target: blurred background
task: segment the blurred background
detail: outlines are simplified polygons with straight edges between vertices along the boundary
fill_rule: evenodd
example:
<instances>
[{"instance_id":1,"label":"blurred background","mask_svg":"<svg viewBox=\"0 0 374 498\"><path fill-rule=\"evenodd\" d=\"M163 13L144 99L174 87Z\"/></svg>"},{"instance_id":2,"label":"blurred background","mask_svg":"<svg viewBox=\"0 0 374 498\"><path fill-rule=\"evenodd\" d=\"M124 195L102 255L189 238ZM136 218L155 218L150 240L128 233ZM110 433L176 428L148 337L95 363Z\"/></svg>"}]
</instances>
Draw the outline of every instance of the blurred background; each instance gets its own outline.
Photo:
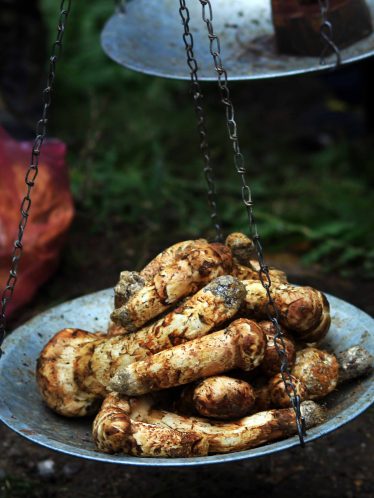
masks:
<instances>
[{"instance_id":1,"label":"blurred background","mask_svg":"<svg viewBox=\"0 0 374 498\"><path fill-rule=\"evenodd\" d=\"M34 296L26 307L14 309L10 324L12 328L49 306L83 294L114 285L122 269L139 269L161 249L179 240L215 235L211 228L193 107L188 83L155 78L130 72L107 58L101 50L99 38L103 24L113 12L113 2L75 2L68 23L63 53L59 62L49 124L50 145L60 144L43 159L52 178L35 186L35 196L45 202L49 190L51 205L61 213L57 223L43 208L37 220L45 228L33 239L37 240L54 224L55 235L46 241L47 248L56 247L54 259L29 278L34 282L22 306ZM259 226L268 260L286 271L293 282L312 285L343 298L371 313L374 269L373 190L373 165L372 142L374 130L373 60L323 74L232 84L232 93ZM7 155L17 148L17 167L26 170L25 141L32 139L41 106L41 90L45 85L45 66L54 36L59 4L56 0L0 0L0 118ZM298 496L370 496L366 445L370 442L368 413L338 439L334 435L310 446L290 475L290 458L298 458L295 451L256 462L225 467L224 476L233 471L242 484L237 496L247 493L246 480L251 469L259 475L251 489L270 497L280 487L279 496L288 496L301 485L304 472L313 472L316 485ZM39 450L2 428L5 454L0 460L1 497L91 496L94 491L92 476L100 465L78 461ZM204 84L212 157L216 168L220 210L225 232L247 230L245 212L240 199L240 185L233 164L230 146L227 142L224 116L216 84ZM141 496L164 496L178 489L177 481L188 476L177 472L166 482L158 473L108 471L112 488L106 479L102 496L138 496L137 478L148 475L150 486L142 483ZM22 184L12 198L11 181L3 181L11 156L3 166L0 190L3 200L3 218L0 222L0 241L5 269L16 230L16 218L8 232L12 237L4 237L8 206L21 198ZM339 485L330 480L328 491L322 485L327 469L317 477L313 466L321 466L321 454L341 477ZM202 478L210 481L218 496L227 491L218 469L201 472ZM207 491L192 472L190 496L201 496ZM44 475L37 462L53 459L53 471ZM35 256L23 261L24 268L41 253L36 242ZM51 201L64 190L64 195L58 207ZM56 161L61 163L62 177L56 177ZM351 468L341 467L348 457ZM88 478L87 488L77 483ZM44 479L42 488L35 484ZM32 215L28 229L32 231ZM128 485L129 495L122 488Z\"/></svg>"},{"instance_id":2,"label":"blurred background","mask_svg":"<svg viewBox=\"0 0 374 498\"><path fill-rule=\"evenodd\" d=\"M61 289L57 283L47 290L55 301L112 285L123 268L139 268L158 251L172 242L186 238L212 235L193 109L188 83L161 79L131 72L117 65L102 52L99 37L103 24L113 11L112 2L97 2L93 5L75 4L69 21L63 54L59 66L49 125L49 135L66 143L71 188L76 214L63 254L60 269L68 278L68 288ZM370 279L374 273L374 239L370 214L373 204L373 175L371 146L373 131L372 60L330 73L232 84L242 147L246 160L260 230L268 256L287 266L296 264L305 270L318 264L318 272L349 278ZM31 138L40 112L40 90L45 82L44 70L50 43L55 35L57 2L50 0L35 2L1 0L8 7L7 28L4 35L1 80L3 125L14 138ZM231 149L227 142L225 122L216 84L204 83L204 88L213 161L216 168L220 211L225 231L246 230L246 215L240 200L240 185L233 165Z\"/></svg>"}]
</instances>

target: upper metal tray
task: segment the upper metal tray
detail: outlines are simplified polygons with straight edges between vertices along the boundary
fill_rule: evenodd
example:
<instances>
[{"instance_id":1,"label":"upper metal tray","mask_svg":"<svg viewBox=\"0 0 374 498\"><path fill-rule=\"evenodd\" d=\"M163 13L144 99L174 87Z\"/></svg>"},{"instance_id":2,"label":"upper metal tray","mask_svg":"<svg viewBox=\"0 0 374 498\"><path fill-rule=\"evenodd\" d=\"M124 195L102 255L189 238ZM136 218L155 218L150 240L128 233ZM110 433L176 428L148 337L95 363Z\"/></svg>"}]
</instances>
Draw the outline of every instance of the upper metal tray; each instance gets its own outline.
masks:
<instances>
[{"instance_id":1,"label":"upper metal tray","mask_svg":"<svg viewBox=\"0 0 374 498\"><path fill-rule=\"evenodd\" d=\"M126 2L126 13L117 13L110 18L103 30L101 40L104 51L116 62L135 71L175 79L189 79L182 36L183 30L178 10L180 4L175 0L134 0ZM274 41L274 31L271 19L270 0L213 0L212 4L214 11L214 22L215 30L220 37L223 62L230 80L240 80L270 78L324 70L335 66L335 59L332 55L325 65L321 66L318 58L281 55L276 52ZM193 0L188 6L191 14L191 31L194 37L195 53L199 66L199 77L203 80L216 80L216 75L213 68L209 47L206 27L201 18L201 4ZM374 33L368 37L341 51L342 64L358 61L374 54ZM374 0L368 0L372 18L374 18Z\"/></svg>"},{"instance_id":2,"label":"upper metal tray","mask_svg":"<svg viewBox=\"0 0 374 498\"><path fill-rule=\"evenodd\" d=\"M106 455L95 450L91 435L91 419L69 419L56 415L43 404L35 382L35 365L41 349L56 332L65 327L76 327L91 331L105 330L113 301L112 290L105 290L62 304L39 315L12 333L3 344L5 353L0 362L0 419L13 430L30 440L54 450L87 459L124 464L143 466L188 466L226 462L262 456L299 445L299 440L296 436L282 441L246 451L202 457L169 459L163 458L143 458L124 455ZM332 326L323 346L337 352L356 344L361 344L374 355L374 320L362 311L343 301L328 295L331 306L332 316ZM308 431L306 442L311 441L336 429L351 420L362 412L373 402L374 396L373 374L371 376L342 386L327 398L328 418L325 423Z\"/></svg>"}]
</instances>

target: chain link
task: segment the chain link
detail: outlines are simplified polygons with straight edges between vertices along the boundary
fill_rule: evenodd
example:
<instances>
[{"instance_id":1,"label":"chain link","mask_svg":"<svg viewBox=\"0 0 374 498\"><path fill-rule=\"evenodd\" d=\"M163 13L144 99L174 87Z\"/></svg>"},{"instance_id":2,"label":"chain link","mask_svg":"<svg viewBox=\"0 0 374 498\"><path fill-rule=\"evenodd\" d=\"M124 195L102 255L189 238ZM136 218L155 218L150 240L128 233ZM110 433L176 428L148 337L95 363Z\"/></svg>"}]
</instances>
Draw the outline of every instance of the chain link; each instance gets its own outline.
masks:
<instances>
[{"instance_id":1,"label":"chain link","mask_svg":"<svg viewBox=\"0 0 374 498\"><path fill-rule=\"evenodd\" d=\"M195 112L197 119L197 127L200 139L200 149L202 154L204 166L203 170L207 186L207 192L209 207L210 205L211 218L216 234L216 241L223 242L223 235L220 221L217 210L217 196L216 191L214 170L211 164L211 157L205 121L205 113L203 105L203 95L198 77L198 65L194 53L194 44L193 37L189 28L190 15L185 0L179 0L180 5L179 12L184 29L183 38L187 59L187 64L190 70L191 86L191 91L193 98Z\"/></svg>"},{"instance_id":2,"label":"chain link","mask_svg":"<svg viewBox=\"0 0 374 498\"><path fill-rule=\"evenodd\" d=\"M319 0L319 4L320 8L321 16L320 35L324 44L321 54L320 59L320 65L326 65L326 57L331 49L335 55L336 59L336 67L340 66L341 62L341 55L339 49L333 40L333 32L332 23L328 19L328 13L330 6L330 0Z\"/></svg>"},{"instance_id":3,"label":"chain link","mask_svg":"<svg viewBox=\"0 0 374 498\"><path fill-rule=\"evenodd\" d=\"M49 61L49 69L47 79L47 85L42 94L42 110L41 117L36 125L34 140L31 153L31 160L25 176L26 193L21 203L20 209L21 217L18 227L18 232L11 258L11 266L6 284L1 296L0 327L0 359L3 353L1 347L6 335L6 313L7 307L13 296L16 283L19 265L23 249L23 238L25 229L28 221L29 213L32 205L31 194L33 188L38 174L40 153L47 133L48 113L51 103L51 95L54 84L56 72L56 65L61 53L62 45L67 19L70 13L72 0L62 0L60 4L60 10L58 22L56 39L52 46L51 55Z\"/></svg>"},{"instance_id":4,"label":"chain link","mask_svg":"<svg viewBox=\"0 0 374 498\"><path fill-rule=\"evenodd\" d=\"M260 281L266 292L268 302L266 308L268 318L274 326L276 331L273 341L281 363L281 375L292 406L295 412L297 429L301 445L304 446L305 422L300 409L300 398L292 381L282 329L279 324L280 313L271 292L271 280L268 267L265 263L262 245L253 211L253 203L251 191L246 179L247 172L244 161L244 157L240 149L237 126L235 118L235 110L231 98L228 82L227 72L222 63L220 42L219 37L215 34L213 24L213 13L212 6L209 0L199 0L202 7L202 18L207 28L211 55L217 75L221 101L225 108L228 133L234 152L234 164L242 185L242 200L246 210L251 234L260 267L259 274Z\"/></svg>"}]
</instances>

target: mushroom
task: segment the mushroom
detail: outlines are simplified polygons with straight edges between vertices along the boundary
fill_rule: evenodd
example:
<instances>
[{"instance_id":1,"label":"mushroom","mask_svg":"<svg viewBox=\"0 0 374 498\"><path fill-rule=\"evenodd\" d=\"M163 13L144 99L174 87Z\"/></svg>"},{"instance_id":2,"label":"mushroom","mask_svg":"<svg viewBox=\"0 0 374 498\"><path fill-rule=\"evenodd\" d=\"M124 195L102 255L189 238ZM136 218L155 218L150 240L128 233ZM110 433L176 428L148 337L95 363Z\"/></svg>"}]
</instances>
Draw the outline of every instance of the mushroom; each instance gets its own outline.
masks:
<instances>
[{"instance_id":1,"label":"mushroom","mask_svg":"<svg viewBox=\"0 0 374 498\"><path fill-rule=\"evenodd\" d=\"M251 259L247 266L234 261L231 273L233 275L241 280L253 280L260 281L259 266L257 262ZM287 283L287 279L286 274L282 271L275 268L269 268L269 276L272 284L276 284Z\"/></svg>"},{"instance_id":2,"label":"mushroom","mask_svg":"<svg viewBox=\"0 0 374 498\"><path fill-rule=\"evenodd\" d=\"M199 338L161 352L146 359L118 369L109 384L109 389L131 396L135 396L175 386L186 384L202 378L218 374L236 368L240 368L247 371L251 370L260 364L263 358L266 344L266 340L262 329L254 322L247 319L238 319L230 324L227 329L213 333L205 337Z\"/></svg>"},{"instance_id":3,"label":"mushroom","mask_svg":"<svg viewBox=\"0 0 374 498\"><path fill-rule=\"evenodd\" d=\"M205 239L198 239L196 240L190 240L179 242L167 248L150 261L140 272L141 277L148 282L152 281L153 277L158 274L162 267L168 266L175 263L180 259L188 255L192 251L199 247L205 247L210 243Z\"/></svg>"},{"instance_id":4,"label":"mushroom","mask_svg":"<svg viewBox=\"0 0 374 498\"><path fill-rule=\"evenodd\" d=\"M335 389L338 381L339 366L335 355L326 352L316 348L308 347L297 352L294 366L292 370L292 375L296 377L303 382L307 390L309 399L318 399L324 397Z\"/></svg>"},{"instance_id":5,"label":"mushroom","mask_svg":"<svg viewBox=\"0 0 374 498\"><path fill-rule=\"evenodd\" d=\"M111 316L113 322L122 326L129 332L133 332L149 321L167 310L174 304L184 297L194 293L199 289L218 276L230 273L232 265L232 257L229 249L222 244L214 243L210 244L191 246L188 253L170 265L161 267L148 283L132 296L120 307L114 310Z\"/></svg>"},{"instance_id":6,"label":"mushroom","mask_svg":"<svg viewBox=\"0 0 374 498\"><path fill-rule=\"evenodd\" d=\"M356 345L336 355L339 366L339 370L338 383L344 382L367 374L373 369L373 358L367 350L361 346Z\"/></svg>"},{"instance_id":7,"label":"mushroom","mask_svg":"<svg viewBox=\"0 0 374 498\"><path fill-rule=\"evenodd\" d=\"M207 378L199 382L195 385L189 385L182 391L180 400L177 405L179 409L188 413L195 412L200 415L211 418L222 419L228 419L239 418L249 413L255 401L255 394L253 389L250 384L245 381L222 375Z\"/></svg>"},{"instance_id":8,"label":"mushroom","mask_svg":"<svg viewBox=\"0 0 374 498\"><path fill-rule=\"evenodd\" d=\"M275 344L275 338L276 332L274 324L269 321L262 321L258 323L266 335L267 342L264 357L259 369L266 375L270 377L281 371L281 363ZM284 348L288 365L292 368L293 364L294 364L296 352L294 343L285 330L281 327L282 338L277 340L280 348Z\"/></svg>"},{"instance_id":9,"label":"mushroom","mask_svg":"<svg viewBox=\"0 0 374 498\"><path fill-rule=\"evenodd\" d=\"M190 429L185 431L169 428L166 424L148 423L141 420L140 413L150 409L153 401L151 398L146 400L134 399L119 396L111 393L104 401L100 411L93 422L93 438L99 450L108 453L125 453L130 455L148 457L182 457L203 456L207 455L209 446L208 440L200 434Z\"/></svg>"},{"instance_id":10,"label":"mushroom","mask_svg":"<svg viewBox=\"0 0 374 498\"><path fill-rule=\"evenodd\" d=\"M237 312L244 299L245 291L243 284L232 276L226 275L214 280L189 299L184 304L153 324L127 336L117 336L111 337L73 329L65 329L54 336L42 350L37 364L37 378L43 398L52 409L65 416L81 416L92 412L97 406L97 400L107 395L106 387L111 377L117 369L173 346L205 335L215 327L233 317Z\"/></svg>"},{"instance_id":11,"label":"mushroom","mask_svg":"<svg viewBox=\"0 0 374 498\"><path fill-rule=\"evenodd\" d=\"M325 351L314 348L306 348L296 353L296 360L292 371L291 380L301 400L320 399L326 396L335 389L337 385L368 373L372 367L372 356L365 349L360 346L354 346L336 356ZM281 374L277 374L273 378L269 380L268 384L255 390L256 398L256 406L259 410L273 406L276 407L287 407L291 405Z\"/></svg>"},{"instance_id":12,"label":"mushroom","mask_svg":"<svg viewBox=\"0 0 374 498\"><path fill-rule=\"evenodd\" d=\"M300 287L289 284L276 284L271 287L271 293L280 314L279 322L282 325L295 336L295 338L304 342L316 342L322 339L328 331L331 322L328 302L325 296L320 292L310 287ZM249 318L267 319L267 313L268 299L267 294L261 283L251 280L242 281L246 288L247 293L243 311Z\"/></svg>"},{"instance_id":13,"label":"mushroom","mask_svg":"<svg viewBox=\"0 0 374 498\"><path fill-rule=\"evenodd\" d=\"M228 235L225 241L225 243L230 249L234 258L236 259L239 264L246 265L253 255L255 251L254 248L253 241L248 237L244 234L239 232L235 232Z\"/></svg>"},{"instance_id":14,"label":"mushroom","mask_svg":"<svg viewBox=\"0 0 374 498\"><path fill-rule=\"evenodd\" d=\"M168 411L153 408L154 398L147 396L133 398L113 393L107 397L93 424L93 438L98 448L105 452L121 452L132 455L141 456L189 457L198 455L202 456L211 453L224 453L248 449L296 434L297 430L295 413L292 408L265 411L230 422L221 422L195 417L182 416ZM301 412L307 429L324 421L324 410L311 400L301 404Z\"/></svg>"}]
</instances>

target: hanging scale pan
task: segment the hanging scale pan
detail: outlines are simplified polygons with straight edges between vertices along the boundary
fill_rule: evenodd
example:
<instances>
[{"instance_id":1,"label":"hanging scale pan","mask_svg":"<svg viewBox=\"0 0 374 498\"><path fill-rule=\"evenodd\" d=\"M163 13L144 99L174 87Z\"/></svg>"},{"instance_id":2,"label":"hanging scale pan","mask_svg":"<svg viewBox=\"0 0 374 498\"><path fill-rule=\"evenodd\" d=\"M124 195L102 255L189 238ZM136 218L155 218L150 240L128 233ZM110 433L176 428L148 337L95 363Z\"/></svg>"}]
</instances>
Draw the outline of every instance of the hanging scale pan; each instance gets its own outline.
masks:
<instances>
[{"instance_id":1,"label":"hanging scale pan","mask_svg":"<svg viewBox=\"0 0 374 498\"><path fill-rule=\"evenodd\" d=\"M189 79L183 45L180 41L182 30L180 19L177 14L178 4L175 0L136 0L127 2L124 12L118 12L109 19L102 33L102 47L109 57L119 64L133 70L152 75L177 79ZM318 57L281 55L276 50L273 24L271 18L271 0L214 0L215 28L224 49L225 66L231 80L243 80L269 78L312 72L334 67L336 63L334 55L327 58L322 66ZM199 62L199 80L216 80L216 75L212 66L211 57L206 47L206 28L201 19L201 6L199 2L190 2L191 29L194 39L194 48L196 57ZM374 54L374 33L341 51L341 64L362 60ZM371 16L374 20L374 0L367 0Z\"/></svg>"},{"instance_id":2,"label":"hanging scale pan","mask_svg":"<svg viewBox=\"0 0 374 498\"><path fill-rule=\"evenodd\" d=\"M113 291L108 289L67 302L42 313L12 333L6 340L3 347L5 353L0 362L0 419L12 429L28 439L48 448L72 455L99 461L142 466L189 466L233 461L257 457L283 450L299 445L299 440L297 436L271 444L245 451L201 457L183 458L142 458L125 455L110 455L101 453L96 450L91 436L92 419L67 419L57 415L45 406L38 391L35 379L35 370L36 360L44 346L58 330L68 327L81 328L87 330L106 330L113 305ZM359 344L374 355L374 320L362 311L339 299L327 295L331 306L332 324L329 332L320 347L337 352ZM373 374L356 382L344 384L326 398L327 409L327 419L325 423L307 431L306 442L316 439L338 428L353 419L370 406L374 396Z\"/></svg>"},{"instance_id":3,"label":"hanging scale pan","mask_svg":"<svg viewBox=\"0 0 374 498\"><path fill-rule=\"evenodd\" d=\"M95 449L91 434L92 420L88 418L84 419L66 419L55 414L44 405L36 385L35 372L36 361L43 347L54 335L57 331L67 327L80 328L84 330L107 330L108 318L112 310L113 296L112 290L104 290L58 306L38 316L19 328L6 339L3 346L4 354L0 362L0 420L19 434L41 445L58 451L88 459L115 463L150 466L181 466L225 462L257 457L283 450L298 445L300 439L296 436L282 441L246 451L192 458L142 458L123 455L111 455L100 453ZM337 353L354 345L361 345L374 355L374 342L372 332L374 328L374 320L359 309L332 296L328 296L331 306L332 324L328 337L321 342L321 347ZM326 398L327 418L324 423L308 431L305 441L311 441L336 429L360 414L370 405L374 397L373 374L356 382L344 384ZM13 257L13 265L5 296L13 292L15 281L13 276L20 256L18 251ZM33 157L39 158L39 150L45 137L46 127L44 126L36 138L33 150ZM53 83L56 57L52 55L48 91ZM38 168L34 161L30 166L26 177L30 191L33 184L29 174ZM43 109L43 117L40 123L44 124L49 105L48 92ZM62 3L59 26L62 26L68 12ZM60 47L63 29L58 29L59 37L54 46L54 52ZM19 239L15 247L19 248L24 230L20 230ZM134 5L146 5L145 1L137 0ZM23 219L28 215L22 211ZM154 60L163 60L161 56ZM149 6L155 2L147 2ZM229 41L223 36L225 43ZM178 55L178 60L184 59Z\"/></svg>"}]
</instances>

